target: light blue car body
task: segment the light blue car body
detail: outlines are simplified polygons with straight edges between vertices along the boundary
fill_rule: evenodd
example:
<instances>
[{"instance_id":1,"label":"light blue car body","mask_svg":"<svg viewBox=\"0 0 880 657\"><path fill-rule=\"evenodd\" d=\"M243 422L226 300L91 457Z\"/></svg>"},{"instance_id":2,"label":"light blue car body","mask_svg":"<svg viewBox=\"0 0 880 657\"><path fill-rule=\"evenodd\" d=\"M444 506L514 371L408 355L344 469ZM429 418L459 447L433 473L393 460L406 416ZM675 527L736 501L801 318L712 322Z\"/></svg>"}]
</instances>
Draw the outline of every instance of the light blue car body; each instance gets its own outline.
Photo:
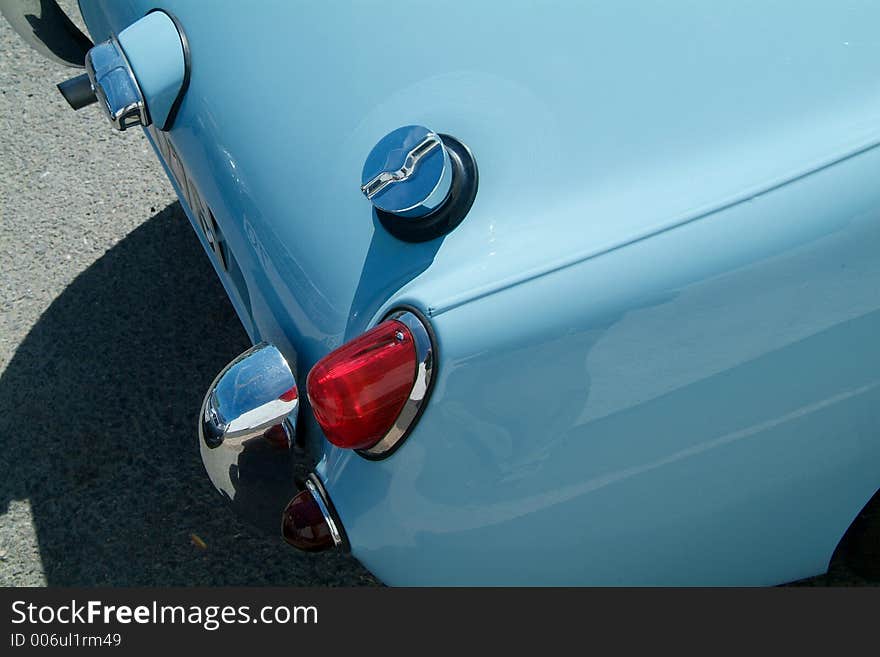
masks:
<instances>
[{"instance_id":1,"label":"light blue car body","mask_svg":"<svg viewBox=\"0 0 880 657\"><path fill-rule=\"evenodd\" d=\"M317 469L344 525L355 557L388 584L771 584L823 573L841 536L880 484L880 284L880 6L872 2L673 2L358 2L80 0L84 17L95 42L117 33L157 6L176 16L190 41L191 77L176 120L166 136L187 175L184 184L169 162L169 175L252 341L271 340L287 355L302 386L314 362L404 303L422 310L436 333L439 362L431 401L407 442L389 458L374 462L328 444L306 406L298 427L321 456ZM358 188L364 159L383 134L412 123L453 135L471 147L480 170L479 191L469 215L454 232L426 243L403 243L386 232ZM185 183L213 212L227 256L218 260Z\"/></svg>"}]
</instances>

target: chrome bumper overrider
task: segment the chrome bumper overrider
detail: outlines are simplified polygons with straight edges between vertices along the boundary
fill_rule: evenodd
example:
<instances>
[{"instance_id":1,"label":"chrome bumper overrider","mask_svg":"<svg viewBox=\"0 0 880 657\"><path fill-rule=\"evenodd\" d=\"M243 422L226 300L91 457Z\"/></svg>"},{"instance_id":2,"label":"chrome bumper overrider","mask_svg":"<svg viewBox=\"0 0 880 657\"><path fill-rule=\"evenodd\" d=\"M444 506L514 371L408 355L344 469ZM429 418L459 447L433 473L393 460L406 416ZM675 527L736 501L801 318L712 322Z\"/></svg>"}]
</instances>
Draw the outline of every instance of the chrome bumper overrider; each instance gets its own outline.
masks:
<instances>
[{"instance_id":1,"label":"chrome bumper overrider","mask_svg":"<svg viewBox=\"0 0 880 657\"><path fill-rule=\"evenodd\" d=\"M299 395L294 375L282 353L273 344L261 343L244 352L232 361L218 374L205 395L198 422L199 444L202 461L213 485L231 504L235 512L249 524L275 535L283 534L286 540L301 549L314 550L335 546L348 550L347 538L321 481L312 473L305 482L305 490L301 494L295 483L294 439L299 403ZM316 540L325 531L330 539L323 544ZM311 501L306 506L301 503L306 490ZM305 515L297 514L296 509L305 510Z\"/></svg>"},{"instance_id":2,"label":"chrome bumper overrider","mask_svg":"<svg viewBox=\"0 0 880 657\"><path fill-rule=\"evenodd\" d=\"M278 534L283 510L292 497L298 492L294 482L293 442L299 401L295 378L285 358L272 344L262 343L251 348L232 361L222 370L208 389L201 409L199 423L199 442L202 461L213 484L244 520L261 529Z\"/></svg>"}]
</instances>

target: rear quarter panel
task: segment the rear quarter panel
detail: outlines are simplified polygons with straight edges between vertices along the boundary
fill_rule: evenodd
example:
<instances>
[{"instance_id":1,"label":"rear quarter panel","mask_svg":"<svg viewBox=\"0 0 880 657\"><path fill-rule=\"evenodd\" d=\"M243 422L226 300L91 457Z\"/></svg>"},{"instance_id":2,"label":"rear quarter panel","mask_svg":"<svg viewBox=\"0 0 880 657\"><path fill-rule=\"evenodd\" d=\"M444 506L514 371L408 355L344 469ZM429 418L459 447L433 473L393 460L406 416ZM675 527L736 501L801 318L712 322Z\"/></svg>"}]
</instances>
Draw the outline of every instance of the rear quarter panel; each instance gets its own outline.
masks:
<instances>
[{"instance_id":1,"label":"rear quarter panel","mask_svg":"<svg viewBox=\"0 0 880 657\"><path fill-rule=\"evenodd\" d=\"M319 468L352 539L355 555L382 579L397 584L774 584L824 572L841 535L880 484L878 333L880 329L880 206L880 152L874 149L741 203L667 231L434 314L442 359L433 400L407 444L386 462L370 463L346 451L330 448ZM430 300L414 296L406 301L427 307Z\"/></svg>"}]
</instances>

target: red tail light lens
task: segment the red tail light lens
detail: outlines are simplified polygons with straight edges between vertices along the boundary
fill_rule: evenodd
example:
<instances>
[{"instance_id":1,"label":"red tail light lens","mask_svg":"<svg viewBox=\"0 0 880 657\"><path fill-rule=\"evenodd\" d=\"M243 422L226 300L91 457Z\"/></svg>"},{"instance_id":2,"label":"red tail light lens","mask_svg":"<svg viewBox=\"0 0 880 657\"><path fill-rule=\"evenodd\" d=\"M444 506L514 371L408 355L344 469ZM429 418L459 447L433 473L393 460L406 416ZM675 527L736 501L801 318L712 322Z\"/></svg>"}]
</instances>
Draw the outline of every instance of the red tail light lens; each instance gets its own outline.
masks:
<instances>
[{"instance_id":1,"label":"red tail light lens","mask_svg":"<svg viewBox=\"0 0 880 657\"><path fill-rule=\"evenodd\" d=\"M366 449L376 444L391 430L413 391L420 364L416 340L408 324L396 319L389 319L326 356L315 365L307 377L308 396L316 418L328 440L339 447L355 449Z\"/></svg>"}]
</instances>

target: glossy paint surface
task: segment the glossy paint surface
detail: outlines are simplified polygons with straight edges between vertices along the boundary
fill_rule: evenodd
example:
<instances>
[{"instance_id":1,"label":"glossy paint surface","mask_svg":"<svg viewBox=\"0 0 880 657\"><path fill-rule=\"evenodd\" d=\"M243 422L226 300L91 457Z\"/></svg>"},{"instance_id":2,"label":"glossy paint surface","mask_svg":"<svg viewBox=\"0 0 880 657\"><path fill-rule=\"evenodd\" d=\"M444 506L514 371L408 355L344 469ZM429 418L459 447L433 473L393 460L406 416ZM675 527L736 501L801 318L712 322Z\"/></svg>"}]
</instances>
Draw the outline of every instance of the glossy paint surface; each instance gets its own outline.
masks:
<instances>
[{"instance_id":1,"label":"glossy paint surface","mask_svg":"<svg viewBox=\"0 0 880 657\"><path fill-rule=\"evenodd\" d=\"M404 301L432 316L440 357L434 397L406 444L388 460L375 463L326 445L307 411L304 430L325 452L319 471L349 535L354 554L387 583L772 583L821 572L845 527L880 483L877 432L879 242L880 44L874 33L880 11L874 3L846 2L805 9L801 3L478 3L411 2L405 11L386 11L388 3L211 3L166 0L158 5L178 16L189 38L193 65L190 86L169 139L218 222L236 268L213 261L252 339L276 342L302 378L319 358ZM480 164L480 189L468 218L448 236L422 244L404 244L385 233L358 189L364 159L381 135L410 123L425 125L465 141ZM154 7L153 2L82 0L85 18L95 39L120 30ZM403 48L399 35L419 34L427 20L444 37L444 49Z\"/></svg>"},{"instance_id":2,"label":"glossy paint surface","mask_svg":"<svg viewBox=\"0 0 880 657\"><path fill-rule=\"evenodd\" d=\"M880 326L880 193L873 182L880 174L880 153L875 150L725 211L434 316L442 359L432 401L408 443L388 462L368 463L346 452L330 451L321 468L359 558L382 578L398 584L774 584L822 572L847 525L880 484L880 355L876 341Z\"/></svg>"}]
</instances>

